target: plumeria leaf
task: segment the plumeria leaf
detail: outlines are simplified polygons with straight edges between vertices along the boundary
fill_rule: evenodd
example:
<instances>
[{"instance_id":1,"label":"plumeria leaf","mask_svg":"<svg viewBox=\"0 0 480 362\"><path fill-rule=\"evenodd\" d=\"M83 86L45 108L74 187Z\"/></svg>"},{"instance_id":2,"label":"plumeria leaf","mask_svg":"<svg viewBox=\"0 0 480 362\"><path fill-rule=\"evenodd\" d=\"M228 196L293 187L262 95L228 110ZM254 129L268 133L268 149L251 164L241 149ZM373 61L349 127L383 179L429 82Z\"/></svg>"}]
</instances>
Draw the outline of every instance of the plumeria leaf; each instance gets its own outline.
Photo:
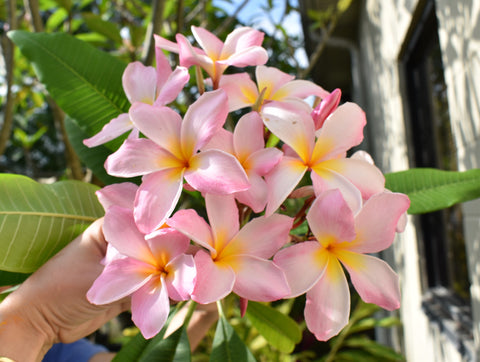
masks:
<instances>
[{"instance_id":1,"label":"plumeria leaf","mask_svg":"<svg viewBox=\"0 0 480 362\"><path fill-rule=\"evenodd\" d=\"M463 202L475 199L480 197L480 169L473 169L463 172L449 171L427 168L414 168L410 170L386 174L386 188L392 191L407 194L411 201L411 205L408 211L411 214L420 214L434 211L449 207L457 203Z\"/></svg>"},{"instance_id":2,"label":"plumeria leaf","mask_svg":"<svg viewBox=\"0 0 480 362\"><path fill-rule=\"evenodd\" d=\"M253 355L242 341L233 328L228 322L225 317L221 316L218 322L213 342L211 355L210 358L210 362L234 362L239 361L252 362L256 361Z\"/></svg>"},{"instance_id":3,"label":"plumeria leaf","mask_svg":"<svg viewBox=\"0 0 480 362\"><path fill-rule=\"evenodd\" d=\"M39 80L44 84L51 95L63 110L72 117L87 134L91 136L98 132L106 123L120 114L128 111L129 103L123 91L121 80L126 65L120 60L76 38L64 33L32 33L25 31L18 30L9 32L8 35L21 51L32 63Z\"/></svg>"},{"instance_id":4,"label":"plumeria leaf","mask_svg":"<svg viewBox=\"0 0 480 362\"><path fill-rule=\"evenodd\" d=\"M163 335L162 330L158 335L151 340L146 339L139 333L132 338L128 343L124 345L120 351L116 354L112 361L115 362L127 362L138 361L143 352L150 342L158 338L163 340Z\"/></svg>"},{"instance_id":5,"label":"plumeria leaf","mask_svg":"<svg viewBox=\"0 0 480 362\"><path fill-rule=\"evenodd\" d=\"M158 343L140 358L138 362L159 362L176 361L187 362L191 360L190 346L185 327L182 326L172 334Z\"/></svg>"},{"instance_id":6,"label":"plumeria leaf","mask_svg":"<svg viewBox=\"0 0 480 362\"><path fill-rule=\"evenodd\" d=\"M0 232L2 236L0 240L0 270L21 273L29 273L35 270L77 236L92 222L103 215L104 211L94 193L99 188L93 185L77 181L61 181L50 185L41 184L25 176L8 174L0 174Z\"/></svg>"},{"instance_id":7,"label":"plumeria leaf","mask_svg":"<svg viewBox=\"0 0 480 362\"><path fill-rule=\"evenodd\" d=\"M302 336L300 328L294 320L274 308L258 302L249 301L246 314L252 324L265 339L275 348L284 353L291 353L294 349L295 345L301 341Z\"/></svg>"}]
</instances>

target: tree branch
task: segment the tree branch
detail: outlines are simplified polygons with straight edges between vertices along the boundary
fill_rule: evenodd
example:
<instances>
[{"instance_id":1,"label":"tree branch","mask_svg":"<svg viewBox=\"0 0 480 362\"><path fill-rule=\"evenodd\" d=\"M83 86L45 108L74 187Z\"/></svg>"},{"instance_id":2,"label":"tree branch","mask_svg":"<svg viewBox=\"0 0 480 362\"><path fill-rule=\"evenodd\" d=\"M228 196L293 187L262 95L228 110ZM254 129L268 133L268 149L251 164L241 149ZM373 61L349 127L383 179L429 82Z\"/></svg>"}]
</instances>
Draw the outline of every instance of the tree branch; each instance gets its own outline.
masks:
<instances>
[{"instance_id":1,"label":"tree branch","mask_svg":"<svg viewBox=\"0 0 480 362\"><path fill-rule=\"evenodd\" d=\"M163 23L163 15L165 4L165 0L154 0L152 6L152 17L151 21L148 26L146 34L144 46L142 56L142 63L145 65L152 65L155 52L155 47L154 34L159 34L161 30Z\"/></svg>"},{"instance_id":2,"label":"tree branch","mask_svg":"<svg viewBox=\"0 0 480 362\"><path fill-rule=\"evenodd\" d=\"M5 64L7 92L4 110L4 118L1 131L0 132L0 154L4 153L6 149L8 141L10 137L13 125L14 95L12 91L14 64L14 45L8 37L4 33L0 39L1 46ZM8 0L8 14L9 30L14 30L17 28L16 11L16 0Z\"/></svg>"}]
</instances>

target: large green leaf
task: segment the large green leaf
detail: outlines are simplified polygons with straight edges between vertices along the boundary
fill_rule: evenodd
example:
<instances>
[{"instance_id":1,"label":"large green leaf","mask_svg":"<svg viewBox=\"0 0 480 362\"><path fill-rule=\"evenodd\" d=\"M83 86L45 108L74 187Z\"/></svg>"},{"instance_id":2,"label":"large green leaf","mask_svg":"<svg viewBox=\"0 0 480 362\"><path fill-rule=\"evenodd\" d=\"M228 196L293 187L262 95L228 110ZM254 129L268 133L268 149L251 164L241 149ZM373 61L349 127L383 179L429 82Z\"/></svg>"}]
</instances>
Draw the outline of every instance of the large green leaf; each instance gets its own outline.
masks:
<instances>
[{"instance_id":1,"label":"large green leaf","mask_svg":"<svg viewBox=\"0 0 480 362\"><path fill-rule=\"evenodd\" d=\"M228 322L225 317L221 316L218 322L212 347L212 350L210 358L210 362L235 362L239 361L250 362L254 362L255 358L250 351L237 334L233 328Z\"/></svg>"},{"instance_id":2,"label":"large green leaf","mask_svg":"<svg viewBox=\"0 0 480 362\"><path fill-rule=\"evenodd\" d=\"M50 185L41 184L25 176L6 174L0 174L0 233L2 237L0 241L0 270L21 273L29 273L35 270L84 230L90 223L104 214L104 210L98 201L94 193L97 187L93 185L77 181L61 181Z\"/></svg>"},{"instance_id":3,"label":"large green leaf","mask_svg":"<svg viewBox=\"0 0 480 362\"><path fill-rule=\"evenodd\" d=\"M65 112L78 122L79 126L90 136L96 133L110 120L120 114L128 111L129 103L123 91L121 80L126 65L120 60L76 38L64 33L32 33L20 30L7 33L13 42L18 46L23 54L30 60L39 79L46 87L50 94Z\"/></svg>"},{"instance_id":4,"label":"large green leaf","mask_svg":"<svg viewBox=\"0 0 480 362\"><path fill-rule=\"evenodd\" d=\"M386 174L386 188L392 191L404 193L408 195L411 201L411 205L408 211L411 214L420 214L434 211L449 207L455 204L475 199L480 197L480 169L474 169L462 172L449 171L427 168L415 168L405 171Z\"/></svg>"},{"instance_id":5,"label":"large green leaf","mask_svg":"<svg viewBox=\"0 0 480 362\"><path fill-rule=\"evenodd\" d=\"M274 347L280 351L286 353L291 353L294 349L295 345L301 341L302 336L301 331L296 322L291 318L272 307L256 302L249 301L246 314L252 324L265 339Z\"/></svg>"}]
</instances>

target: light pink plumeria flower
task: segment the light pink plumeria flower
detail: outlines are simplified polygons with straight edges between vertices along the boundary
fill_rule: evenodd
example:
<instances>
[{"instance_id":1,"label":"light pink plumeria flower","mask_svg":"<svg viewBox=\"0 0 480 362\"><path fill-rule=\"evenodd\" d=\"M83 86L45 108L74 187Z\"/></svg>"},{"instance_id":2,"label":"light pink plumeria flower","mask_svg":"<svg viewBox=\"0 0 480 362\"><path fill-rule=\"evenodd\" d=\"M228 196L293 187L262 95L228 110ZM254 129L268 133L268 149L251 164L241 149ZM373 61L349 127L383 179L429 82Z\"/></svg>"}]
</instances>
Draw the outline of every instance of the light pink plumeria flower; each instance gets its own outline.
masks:
<instances>
[{"instance_id":1,"label":"light pink plumeria flower","mask_svg":"<svg viewBox=\"0 0 480 362\"><path fill-rule=\"evenodd\" d=\"M262 113L262 106L272 101L281 102L287 101L299 103L297 107L308 110L311 108L302 100L313 95L323 98L327 97L329 93L319 86L310 81L302 80L295 80L295 77L281 71L274 67L261 66L257 66L255 74L257 83L253 82L247 73L241 73L223 76L220 81L219 86L227 92L229 104L229 111L237 110L242 108L255 106Z\"/></svg>"},{"instance_id":2,"label":"light pink plumeria flower","mask_svg":"<svg viewBox=\"0 0 480 362\"><path fill-rule=\"evenodd\" d=\"M400 294L398 277L386 262L365 253L376 253L389 247L395 238L395 228L399 218L409 208L409 200L406 195L395 193L382 193L371 197L358 214L354 215L338 190L331 190L324 193L314 201L307 215L308 224L316 240L299 243L281 250L274 256L274 262L284 270L291 288L291 297L296 297L306 292L305 318L308 329L320 340L325 341L337 334L348 323L350 307L350 298L349 287L341 265L343 265L350 275L353 285L363 300L368 303L374 303L388 310L400 308Z\"/></svg>"},{"instance_id":3,"label":"light pink plumeria flower","mask_svg":"<svg viewBox=\"0 0 480 362\"><path fill-rule=\"evenodd\" d=\"M195 39L202 48L193 47L187 38L181 34L176 35L176 44L155 34L155 44L159 48L179 54L180 61L180 65L187 67L194 65L198 65L206 71L213 80L214 89L216 89L219 81L226 68L230 66L242 67L265 64L268 59L268 55L265 49L261 47L264 37L263 33L249 27L239 27L229 34L224 42L204 28L192 26L191 29Z\"/></svg>"},{"instance_id":4,"label":"light pink plumeria flower","mask_svg":"<svg viewBox=\"0 0 480 362\"><path fill-rule=\"evenodd\" d=\"M184 178L192 188L199 191L220 194L227 194L245 190L250 186L246 173L236 158L224 151L212 149L198 152L224 124L228 112L225 92L219 90L205 93L188 109L183 120L179 114L166 107L159 108L138 102L131 107L129 114L136 127L148 138L127 139L117 151L108 157L105 166L108 173L120 177L128 177L144 175L136 195L134 207L134 216L140 230L148 235L163 225L164 221L173 211L181 194Z\"/></svg>"},{"instance_id":5,"label":"light pink plumeria flower","mask_svg":"<svg viewBox=\"0 0 480 362\"><path fill-rule=\"evenodd\" d=\"M287 151L278 165L265 177L269 188L269 195L266 210L267 215L273 213L289 195L302 178L307 170L311 170L311 177L316 195L328 189L339 188L347 202L354 211L359 210L362 204L362 198L367 199L372 195L384 190L384 176L378 168L371 164L359 159L345 158L347 150L359 144L363 139L363 129L366 123L365 113L354 103L346 103L338 107L325 121L322 127L316 131L313 120L309 113L300 111L295 105L284 103L282 105L265 107L262 112L265 126L288 146Z\"/></svg>"},{"instance_id":6,"label":"light pink plumeria flower","mask_svg":"<svg viewBox=\"0 0 480 362\"><path fill-rule=\"evenodd\" d=\"M189 79L188 70L184 67L177 67L173 72L168 61L160 49L156 53L156 69L150 66L145 66L140 62L137 61L129 64L125 70L122 79L123 88L130 103L140 102L160 107L170 103L175 100ZM94 147L105 143L114 139L128 131L134 130L134 126L127 112L123 113L106 124L99 133L88 139L84 140L84 144L89 147ZM134 137L138 136L138 132L134 132L130 135Z\"/></svg>"},{"instance_id":7,"label":"light pink plumeria flower","mask_svg":"<svg viewBox=\"0 0 480 362\"><path fill-rule=\"evenodd\" d=\"M92 304L107 304L131 296L132 319L145 338L150 338L156 335L166 322L169 312L170 305L169 298L177 301L188 300L194 288L196 277L196 269L192 255L185 254L189 245L189 239L175 230L167 228L153 238L146 240L145 235L137 229L131 210L117 206L110 206L105 216L103 228L107 242L121 254L107 262L103 271L86 294L88 299Z\"/></svg>"},{"instance_id":8,"label":"light pink plumeria flower","mask_svg":"<svg viewBox=\"0 0 480 362\"><path fill-rule=\"evenodd\" d=\"M243 298L256 301L272 301L282 298L290 292L282 271L269 259L289 240L289 231L292 225L292 219L286 215L275 214L268 217L263 216L250 221L239 230L239 216L233 195L224 196L207 194L205 198L207 212L210 225L192 209L178 211L167 221L168 225L178 230L206 249L198 251L195 255L195 262L197 269L197 282L191 298L200 303L205 304L219 300L228 295L232 291Z\"/></svg>"},{"instance_id":9,"label":"light pink plumeria flower","mask_svg":"<svg viewBox=\"0 0 480 362\"><path fill-rule=\"evenodd\" d=\"M265 148L263 121L257 112L251 112L242 116L236 125L233 133L223 130L215 135L206 147L209 148L215 148L223 150L233 155L237 158L247 174L250 185L250 189L235 193L236 199L243 204L249 206L254 212L258 213L264 210L267 201L268 191L267 185L263 177L271 171L276 164L281 160L283 154L278 148Z\"/></svg>"}]
</instances>

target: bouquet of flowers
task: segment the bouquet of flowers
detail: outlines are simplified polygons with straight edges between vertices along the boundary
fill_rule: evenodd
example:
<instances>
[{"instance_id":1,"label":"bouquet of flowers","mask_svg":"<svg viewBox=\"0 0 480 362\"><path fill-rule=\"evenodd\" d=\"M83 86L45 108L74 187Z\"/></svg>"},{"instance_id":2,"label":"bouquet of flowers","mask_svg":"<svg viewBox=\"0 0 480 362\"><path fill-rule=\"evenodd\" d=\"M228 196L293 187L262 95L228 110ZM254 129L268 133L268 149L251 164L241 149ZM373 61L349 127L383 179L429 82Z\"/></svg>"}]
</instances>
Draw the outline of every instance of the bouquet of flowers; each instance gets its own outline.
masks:
<instances>
[{"instance_id":1,"label":"bouquet of flowers","mask_svg":"<svg viewBox=\"0 0 480 362\"><path fill-rule=\"evenodd\" d=\"M191 300L201 304L219 302L232 293L237 294L242 315L248 309L248 301L270 302L306 294L305 317L307 328L321 341L336 335L348 322L350 310L350 292L344 269L361 298L389 310L399 309L400 292L397 275L385 262L372 255L390 247L397 233L403 230L410 201L406 195L385 190L385 177L363 150L347 156L348 151L362 142L366 118L360 107L353 103L340 104L341 93L338 89L330 93L310 81L300 80L273 67L267 67L268 53L262 46L263 33L248 27L236 28L223 42L205 28L191 27L199 48L194 47L186 36L177 34L175 43L156 35L156 68L136 62L127 65L122 78L123 88L131 105L129 111L111 120L99 133L84 141L86 146L95 147L130 132L121 147L107 158L105 168L108 174L119 177L142 176L140 185L128 182L109 185L96 192L105 210L104 231L108 246L104 270L86 295L92 303L102 305L131 295L132 319L146 339L156 335L167 322L171 301ZM183 114L169 105L180 96L188 81L191 67L195 68L197 97ZM200 207L186 209L178 200L201 197ZM164 51L178 54L179 65L172 69ZM295 209L285 207L292 199Z\"/></svg>"}]
</instances>

